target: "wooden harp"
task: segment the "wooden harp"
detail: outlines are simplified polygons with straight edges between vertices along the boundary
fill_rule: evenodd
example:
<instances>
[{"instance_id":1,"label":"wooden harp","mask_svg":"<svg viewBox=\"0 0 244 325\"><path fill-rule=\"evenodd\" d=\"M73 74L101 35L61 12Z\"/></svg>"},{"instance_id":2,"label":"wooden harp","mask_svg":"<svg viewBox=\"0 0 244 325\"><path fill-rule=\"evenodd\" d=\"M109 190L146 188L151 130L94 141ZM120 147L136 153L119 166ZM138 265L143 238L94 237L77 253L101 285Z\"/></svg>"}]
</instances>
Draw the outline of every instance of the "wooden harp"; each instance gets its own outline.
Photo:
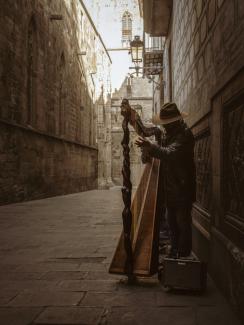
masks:
<instances>
[{"instance_id":1,"label":"wooden harp","mask_svg":"<svg viewBox=\"0 0 244 325\"><path fill-rule=\"evenodd\" d=\"M127 197L127 208L125 202L125 208L123 212L123 229L108 272L115 274L123 274L129 276L150 276L154 274L158 271L158 255L159 233L159 224L161 211L161 207L160 186L159 177L160 169L160 160L146 157L142 157L143 162L146 162L143 173L133 199L132 204L130 204L130 198ZM121 141L124 148L124 163L122 173L125 181L126 180L125 169L130 173L129 166L129 149L125 146L129 144L129 135L128 122L132 125L138 135L146 137L154 135L158 143L161 144L161 130L156 127L152 127L148 128L144 126L138 114L131 108L127 99L123 99L121 107L121 113L124 117L123 125L124 133L124 139ZM130 180L123 183L122 193L128 194L131 188Z\"/></svg>"}]
</instances>

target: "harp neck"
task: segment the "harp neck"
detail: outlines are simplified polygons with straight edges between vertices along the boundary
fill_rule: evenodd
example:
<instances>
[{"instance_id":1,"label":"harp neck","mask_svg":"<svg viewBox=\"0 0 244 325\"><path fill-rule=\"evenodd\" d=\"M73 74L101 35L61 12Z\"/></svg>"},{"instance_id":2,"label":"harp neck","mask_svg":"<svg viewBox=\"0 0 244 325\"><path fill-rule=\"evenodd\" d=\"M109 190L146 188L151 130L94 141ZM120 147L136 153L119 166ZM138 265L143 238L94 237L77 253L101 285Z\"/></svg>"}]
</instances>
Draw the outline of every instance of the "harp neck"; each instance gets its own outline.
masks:
<instances>
[{"instance_id":1,"label":"harp neck","mask_svg":"<svg viewBox=\"0 0 244 325\"><path fill-rule=\"evenodd\" d=\"M145 137L155 136L155 139L160 145L161 141L161 130L157 127L146 127L143 123L138 113L132 108L131 107L128 100L127 99L123 99L121 106L121 114L125 117L135 130L138 135Z\"/></svg>"}]
</instances>

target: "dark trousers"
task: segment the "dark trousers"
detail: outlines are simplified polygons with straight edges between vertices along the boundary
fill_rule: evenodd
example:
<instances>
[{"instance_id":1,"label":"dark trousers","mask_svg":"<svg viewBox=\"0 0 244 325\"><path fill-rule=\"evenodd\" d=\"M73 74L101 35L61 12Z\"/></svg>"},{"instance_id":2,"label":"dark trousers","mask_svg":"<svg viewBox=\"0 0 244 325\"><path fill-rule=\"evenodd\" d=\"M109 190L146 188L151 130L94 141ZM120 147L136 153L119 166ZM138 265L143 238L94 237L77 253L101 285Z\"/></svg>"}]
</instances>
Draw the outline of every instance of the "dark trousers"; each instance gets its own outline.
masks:
<instances>
[{"instance_id":1,"label":"dark trousers","mask_svg":"<svg viewBox=\"0 0 244 325\"><path fill-rule=\"evenodd\" d=\"M186 256L190 255L192 247L192 239L191 218L191 214L192 204L187 203L183 205L171 205L167 206L166 212L166 216L170 231L171 247L172 252L177 253L181 256Z\"/></svg>"}]
</instances>

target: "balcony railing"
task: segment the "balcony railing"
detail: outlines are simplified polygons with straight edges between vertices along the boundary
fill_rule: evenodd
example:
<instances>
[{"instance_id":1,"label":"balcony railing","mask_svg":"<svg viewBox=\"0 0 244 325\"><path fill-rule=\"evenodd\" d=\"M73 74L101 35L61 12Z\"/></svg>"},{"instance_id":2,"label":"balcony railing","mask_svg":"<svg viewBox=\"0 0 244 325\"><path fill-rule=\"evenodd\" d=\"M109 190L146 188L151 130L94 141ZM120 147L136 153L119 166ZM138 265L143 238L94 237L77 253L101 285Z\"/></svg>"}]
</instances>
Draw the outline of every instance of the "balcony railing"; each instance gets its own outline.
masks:
<instances>
[{"instance_id":1,"label":"balcony railing","mask_svg":"<svg viewBox=\"0 0 244 325\"><path fill-rule=\"evenodd\" d=\"M145 33L144 40L144 70L146 75L156 75L161 73L162 72L163 64L163 55L165 39L164 37L151 37L150 35L146 34Z\"/></svg>"}]
</instances>

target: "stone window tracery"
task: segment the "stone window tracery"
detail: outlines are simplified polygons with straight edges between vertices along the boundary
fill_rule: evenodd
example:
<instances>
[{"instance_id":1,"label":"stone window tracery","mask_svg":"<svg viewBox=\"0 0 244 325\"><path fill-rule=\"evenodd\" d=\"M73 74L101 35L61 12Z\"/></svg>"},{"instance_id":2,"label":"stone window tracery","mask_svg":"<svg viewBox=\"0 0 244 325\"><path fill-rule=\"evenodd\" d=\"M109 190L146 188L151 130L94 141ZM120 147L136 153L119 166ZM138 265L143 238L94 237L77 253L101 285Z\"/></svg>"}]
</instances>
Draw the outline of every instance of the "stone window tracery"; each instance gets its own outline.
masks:
<instances>
[{"instance_id":1,"label":"stone window tracery","mask_svg":"<svg viewBox=\"0 0 244 325\"><path fill-rule=\"evenodd\" d=\"M128 47L130 46L130 42L132 39L132 15L127 11L123 14L122 19L122 46L124 47Z\"/></svg>"}]
</instances>

